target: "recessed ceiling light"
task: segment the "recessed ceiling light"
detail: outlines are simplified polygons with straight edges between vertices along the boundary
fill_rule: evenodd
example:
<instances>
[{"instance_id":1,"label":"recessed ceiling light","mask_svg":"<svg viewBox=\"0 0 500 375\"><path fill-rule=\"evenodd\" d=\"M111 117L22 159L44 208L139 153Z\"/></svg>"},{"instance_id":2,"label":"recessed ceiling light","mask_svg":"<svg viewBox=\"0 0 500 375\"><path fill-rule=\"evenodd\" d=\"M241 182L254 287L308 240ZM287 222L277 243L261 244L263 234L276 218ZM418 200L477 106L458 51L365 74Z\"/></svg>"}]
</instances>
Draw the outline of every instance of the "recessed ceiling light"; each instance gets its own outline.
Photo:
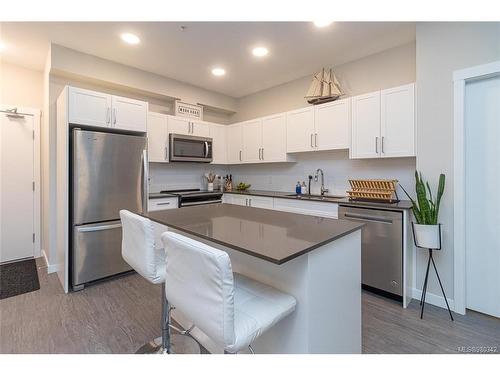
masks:
<instances>
[{"instance_id":1,"label":"recessed ceiling light","mask_svg":"<svg viewBox=\"0 0 500 375\"><path fill-rule=\"evenodd\" d=\"M125 42L129 44L135 45L139 43L140 43L140 39L137 35L130 33L122 33L121 35L121 39Z\"/></svg>"},{"instance_id":2,"label":"recessed ceiling light","mask_svg":"<svg viewBox=\"0 0 500 375\"><path fill-rule=\"evenodd\" d=\"M267 48L263 47L257 47L252 50L252 54L255 56L260 57L266 56L269 52Z\"/></svg>"},{"instance_id":3,"label":"recessed ceiling light","mask_svg":"<svg viewBox=\"0 0 500 375\"><path fill-rule=\"evenodd\" d=\"M212 70L212 74L216 76L224 76L226 73L225 69L218 67L217 68L213 68Z\"/></svg>"},{"instance_id":4,"label":"recessed ceiling light","mask_svg":"<svg viewBox=\"0 0 500 375\"><path fill-rule=\"evenodd\" d=\"M319 28L323 28L328 26L332 24L333 22L334 21L324 20L316 20L315 22L314 20L314 25Z\"/></svg>"}]
</instances>

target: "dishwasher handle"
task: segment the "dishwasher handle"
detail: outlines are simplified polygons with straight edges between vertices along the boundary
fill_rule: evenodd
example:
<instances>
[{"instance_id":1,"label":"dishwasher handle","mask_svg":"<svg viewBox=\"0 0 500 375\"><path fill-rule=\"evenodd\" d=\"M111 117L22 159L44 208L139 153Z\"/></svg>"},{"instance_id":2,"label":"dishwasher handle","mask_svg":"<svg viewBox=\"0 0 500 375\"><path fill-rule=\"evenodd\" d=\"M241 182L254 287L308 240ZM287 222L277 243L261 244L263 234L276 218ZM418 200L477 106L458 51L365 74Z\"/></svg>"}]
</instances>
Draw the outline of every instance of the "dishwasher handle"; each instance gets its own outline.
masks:
<instances>
[{"instance_id":1,"label":"dishwasher handle","mask_svg":"<svg viewBox=\"0 0 500 375\"><path fill-rule=\"evenodd\" d=\"M344 212L344 217L358 220L367 221L377 222L391 224L393 223L393 220L389 218L379 216L371 215L366 215L347 212Z\"/></svg>"}]
</instances>

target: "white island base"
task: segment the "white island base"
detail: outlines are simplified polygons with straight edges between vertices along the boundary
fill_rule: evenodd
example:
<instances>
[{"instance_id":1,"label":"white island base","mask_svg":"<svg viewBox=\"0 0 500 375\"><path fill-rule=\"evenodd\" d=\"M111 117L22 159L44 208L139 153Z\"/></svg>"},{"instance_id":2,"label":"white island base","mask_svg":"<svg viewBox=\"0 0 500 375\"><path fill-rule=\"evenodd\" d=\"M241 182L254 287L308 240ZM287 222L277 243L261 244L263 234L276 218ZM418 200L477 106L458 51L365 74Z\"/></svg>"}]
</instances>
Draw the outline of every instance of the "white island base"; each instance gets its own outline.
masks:
<instances>
[{"instance_id":1,"label":"white island base","mask_svg":"<svg viewBox=\"0 0 500 375\"><path fill-rule=\"evenodd\" d=\"M212 246L220 248L228 252L232 262L234 272L240 273L292 295L297 299L297 307L295 311L265 333L252 344L255 353L291 354L308 353L330 353L335 354L346 353L361 354L361 229L324 245L281 265L275 264L250 255L205 241ZM223 350L196 327L191 333L210 353L223 353ZM187 329L191 325L178 310L173 310L173 319Z\"/></svg>"}]
</instances>

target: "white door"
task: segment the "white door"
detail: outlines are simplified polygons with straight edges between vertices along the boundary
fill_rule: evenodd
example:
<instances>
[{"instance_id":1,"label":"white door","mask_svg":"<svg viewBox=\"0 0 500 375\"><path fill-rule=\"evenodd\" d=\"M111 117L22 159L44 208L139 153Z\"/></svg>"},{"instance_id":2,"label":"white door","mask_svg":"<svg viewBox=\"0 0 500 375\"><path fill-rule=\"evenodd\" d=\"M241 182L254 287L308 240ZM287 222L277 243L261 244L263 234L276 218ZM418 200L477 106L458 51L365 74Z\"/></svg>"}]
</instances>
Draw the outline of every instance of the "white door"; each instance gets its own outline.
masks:
<instances>
[{"instance_id":1,"label":"white door","mask_svg":"<svg viewBox=\"0 0 500 375\"><path fill-rule=\"evenodd\" d=\"M280 115L266 117L262 119L262 146L261 159L264 161L286 161L286 114L278 114Z\"/></svg>"},{"instance_id":2,"label":"white door","mask_svg":"<svg viewBox=\"0 0 500 375\"><path fill-rule=\"evenodd\" d=\"M310 151L314 149L314 135L315 131L314 124L314 109L313 106L288 112L286 120L286 132L287 152L297 152Z\"/></svg>"},{"instance_id":3,"label":"white door","mask_svg":"<svg viewBox=\"0 0 500 375\"><path fill-rule=\"evenodd\" d=\"M15 116L0 112L0 231L0 262L6 262L34 256L34 190L33 186L34 176L34 120L32 115Z\"/></svg>"},{"instance_id":4,"label":"white door","mask_svg":"<svg viewBox=\"0 0 500 375\"><path fill-rule=\"evenodd\" d=\"M185 118L180 117L168 116L168 129L169 133L185 135L190 135L191 133L191 121Z\"/></svg>"},{"instance_id":5,"label":"white door","mask_svg":"<svg viewBox=\"0 0 500 375\"><path fill-rule=\"evenodd\" d=\"M352 135L351 158L375 158L380 157L380 91L375 92L358 96L352 98Z\"/></svg>"},{"instance_id":6,"label":"white door","mask_svg":"<svg viewBox=\"0 0 500 375\"><path fill-rule=\"evenodd\" d=\"M210 132L209 134L212 139L212 157L213 159L212 164L226 164L226 126L222 125L214 124L210 124Z\"/></svg>"},{"instance_id":7,"label":"white door","mask_svg":"<svg viewBox=\"0 0 500 375\"><path fill-rule=\"evenodd\" d=\"M168 162L168 138L167 119L165 115L158 113L149 112L148 117L148 129L147 133L148 141L148 154L150 162Z\"/></svg>"},{"instance_id":8,"label":"white door","mask_svg":"<svg viewBox=\"0 0 500 375\"><path fill-rule=\"evenodd\" d=\"M350 147L351 115L350 99L343 99L315 107L315 145L318 150L348 149Z\"/></svg>"},{"instance_id":9,"label":"white door","mask_svg":"<svg viewBox=\"0 0 500 375\"><path fill-rule=\"evenodd\" d=\"M252 120L242 124L243 148L243 162L248 163L253 163L261 161L262 134L262 124L261 120Z\"/></svg>"},{"instance_id":10,"label":"white door","mask_svg":"<svg viewBox=\"0 0 500 375\"><path fill-rule=\"evenodd\" d=\"M226 134L227 144L227 162L235 164L242 162L242 128L241 124L232 125L228 126Z\"/></svg>"},{"instance_id":11,"label":"white door","mask_svg":"<svg viewBox=\"0 0 500 375\"><path fill-rule=\"evenodd\" d=\"M112 102L111 95L84 89L73 87L69 87L68 92L68 122L72 124L107 127L111 126L111 110Z\"/></svg>"},{"instance_id":12,"label":"white door","mask_svg":"<svg viewBox=\"0 0 500 375\"><path fill-rule=\"evenodd\" d=\"M498 233L500 226L500 159L499 155L500 135L500 76L475 81L465 84L465 172L466 210L465 214L466 232L466 307L487 314L500 317L500 237Z\"/></svg>"},{"instance_id":13,"label":"white door","mask_svg":"<svg viewBox=\"0 0 500 375\"><path fill-rule=\"evenodd\" d=\"M112 126L116 128L127 130L143 132L147 132L147 124L148 106L147 102L137 100L118 96L112 96Z\"/></svg>"},{"instance_id":14,"label":"white door","mask_svg":"<svg viewBox=\"0 0 500 375\"><path fill-rule=\"evenodd\" d=\"M415 156L415 145L414 92L414 84L410 84L381 91L381 147L380 149L382 157L400 157Z\"/></svg>"},{"instance_id":15,"label":"white door","mask_svg":"<svg viewBox=\"0 0 500 375\"><path fill-rule=\"evenodd\" d=\"M200 122L193 122L195 121L191 122L191 135L203 137L209 137L210 135L210 127L208 123Z\"/></svg>"}]
</instances>

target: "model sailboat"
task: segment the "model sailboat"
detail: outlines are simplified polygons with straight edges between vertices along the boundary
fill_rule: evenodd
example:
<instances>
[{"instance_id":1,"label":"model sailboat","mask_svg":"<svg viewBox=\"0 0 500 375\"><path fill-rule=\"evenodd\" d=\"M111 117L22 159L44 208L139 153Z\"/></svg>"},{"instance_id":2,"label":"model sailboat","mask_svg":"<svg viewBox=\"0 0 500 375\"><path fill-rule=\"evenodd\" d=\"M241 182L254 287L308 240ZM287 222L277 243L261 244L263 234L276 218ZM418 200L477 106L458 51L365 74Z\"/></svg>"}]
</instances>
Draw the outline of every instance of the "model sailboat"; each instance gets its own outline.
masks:
<instances>
[{"instance_id":1,"label":"model sailboat","mask_svg":"<svg viewBox=\"0 0 500 375\"><path fill-rule=\"evenodd\" d=\"M314 75L311 85L305 97L310 104L319 104L335 100L344 94L336 77L331 68L327 70L323 68L322 70Z\"/></svg>"}]
</instances>

